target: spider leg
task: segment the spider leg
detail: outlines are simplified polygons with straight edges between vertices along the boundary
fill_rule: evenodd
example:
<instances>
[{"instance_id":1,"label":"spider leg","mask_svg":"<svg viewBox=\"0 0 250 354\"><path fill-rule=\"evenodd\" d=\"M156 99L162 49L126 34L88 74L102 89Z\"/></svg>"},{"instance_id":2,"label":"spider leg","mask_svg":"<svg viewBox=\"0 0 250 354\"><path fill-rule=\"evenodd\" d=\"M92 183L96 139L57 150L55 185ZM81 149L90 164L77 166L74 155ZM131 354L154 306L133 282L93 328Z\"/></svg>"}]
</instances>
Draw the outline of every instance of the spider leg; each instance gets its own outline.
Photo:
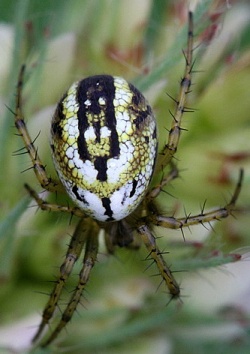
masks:
<instances>
[{"instance_id":1,"label":"spider leg","mask_svg":"<svg viewBox=\"0 0 250 354\"><path fill-rule=\"evenodd\" d=\"M79 208L77 207L73 207L62 205L55 204L49 203L41 198L38 193L34 190L27 184L24 185L30 195L36 202L38 206L41 210L53 211L58 212L66 212L71 214L72 215L80 217L85 217L85 215L83 211Z\"/></svg>"},{"instance_id":2,"label":"spider leg","mask_svg":"<svg viewBox=\"0 0 250 354\"><path fill-rule=\"evenodd\" d=\"M22 108L22 99L23 81L25 69L25 64L21 68L18 79L16 99L15 118L15 125L19 133L23 140L26 149L30 157L34 171L39 182L42 187L49 191L63 191L62 186L60 182L52 179L46 174L45 167L40 158L28 131L25 123Z\"/></svg>"},{"instance_id":3,"label":"spider leg","mask_svg":"<svg viewBox=\"0 0 250 354\"><path fill-rule=\"evenodd\" d=\"M168 174L163 175L163 177L159 184L158 184L150 189L147 194L146 197L148 201L149 201L157 197L160 193L165 185L169 184L172 181L179 176L179 172L177 167L176 166L172 161L171 163L171 169Z\"/></svg>"},{"instance_id":4,"label":"spider leg","mask_svg":"<svg viewBox=\"0 0 250 354\"><path fill-rule=\"evenodd\" d=\"M172 159L177 150L178 145L181 131L182 130L181 125L183 114L187 110L186 105L187 95L190 91L191 81L192 77L193 59L192 60L193 52L193 16L192 12L189 12L188 32L188 36L187 51L185 55L186 65L184 74L181 82L179 96L177 100L174 100L176 104L175 112L172 115L173 119L171 128L168 136L168 140L165 146L159 155L159 156L156 168L158 171L168 165Z\"/></svg>"},{"instance_id":5,"label":"spider leg","mask_svg":"<svg viewBox=\"0 0 250 354\"><path fill-rule=\"evenodd\" d=\"M160 226L167 228L174 229L183 229L181 228L197 224L202 224L214 220L218 220L226 217L230 215L235 208L235 204L238 198L241 189L243 177L243 170L241 169L238 181L234 192L232 197L230 201L227 205L222 208L219 208L213 211L192 216L192 215L181 218L167 217L157 214L152 208L150 213L144 219L145 222L138 225L137 230L141 237L141 238L148 250L150 255L156 264L160 272L160 273L166 284L172 297L178 297L180 293L180 289L170 269L163 258L161 253L156 245L155 238L153 234L147 225L151 223L155 225Z\"/></svg>"},{"instance_id":6,"label":"spider leg","mask_svg":"<svg viewBox=\"0 0 250 354\"><path fill-rule=\"evenodd\" d=\"M90 227L84 233L84 240L86 243L85 256L84 254L83 266L80 272L79 277L79 281L65 310L62 315L60 322L46 341L46 342L42 344L42 347L49 345L58 335L61 331L71 319L77 307L77 306L81 299L82 294L89 279L90 273L95 263L97 258L98 248L98 227L96 223L92 222ZM77 231L82 233L83 230Z\"/></svg>"},{"instance_id":7,"label":"spider leg","mask_svg":"<svg viewBox=\"0 0 250 354\"><path fill-rule=\"evenodd\" d=\"M48 302L43 312L42 319L37 332L34 337L32 341L33 342L37 341L41 335L44 328L48 324L54 313L60 296L66 282L68 278L71 273L75 263L79 257L81 253L84 246L88 240L90 231L93 229L92 223L89 218L88 223L86 219L81 219L71 239L65 259L60 268L60 274L56 282L53 290L51 294Z\"/></svg>"},{"instance_id":8,"label":"spider leg","mask_svg":"<svg viewBox=\"0 0 250 354\"><path fill-rule=\"evenodd\" d=\"M190 88L191 82L192 62L193 40L193 18L192 13L189 13L188 45L186 60L186 66L184 76L181 82L181 86L178 101L176 101L176 110L174 115L171 129L169 133L168 141L158 158L156 170L164 169L165 166L170 163L177 149L181 128L181 122L182 116L185 110L186 98ZM141 224L137 227L137 230L141 237L141 238L148 250L150 255L158 267L159 271L167 286L171 295L174 297L178 297L180 293L180 289L170 269L163 258L161 253L156 244L154 236L145 222ZM174 166L169 174L165 175L160 184L153 188L148 192L147 199L149 203L154 198L159 194L163 186L170 182L172 180L177 177L178 171ZM151 216L149 222L151 222ZM153 212L153 216L155 216Z\"/></svg>"},{"instance_id":9,"label":"spider leg","mask_svg":"<svg viewBox=\"0 0 250 354\"><path fill-rule=\"evenodd\" d=\"M142 240L149 252L149 256L153 259L157 266L159 271L167 286L172 297L178 297L180 293L180 289L178 284L173 276L171 271L170 269L163 258L162 254L158 248L156 244L154 235L153 234L150 230L146 223L142 223L144 224L139 225L137 229L137 230L140 235Z\"/></svg>"},{"instance_id":10,"label":"spider leg","mask_svg":"<svg viewBox=\"0 0 250 354\"><path fill-rule=\"evenodd\" d=\"M228 204L221 208L216 209L212 211L206 213L202 213L195 215L189 215L183 218L166 217L161 215L157 215L156 213L151 213L149 216L151 224L152 222L154 225L161 226L166 228L175 229L181 229L184 227L188 227L192 225L201 224L210 222L214 220L219 220L228 217L232 212L235 208L235 205L239 195L241 189L243 178L243 169L241 169L239 174L239 178L232 197Z\"/></svg>"}]
</instances>

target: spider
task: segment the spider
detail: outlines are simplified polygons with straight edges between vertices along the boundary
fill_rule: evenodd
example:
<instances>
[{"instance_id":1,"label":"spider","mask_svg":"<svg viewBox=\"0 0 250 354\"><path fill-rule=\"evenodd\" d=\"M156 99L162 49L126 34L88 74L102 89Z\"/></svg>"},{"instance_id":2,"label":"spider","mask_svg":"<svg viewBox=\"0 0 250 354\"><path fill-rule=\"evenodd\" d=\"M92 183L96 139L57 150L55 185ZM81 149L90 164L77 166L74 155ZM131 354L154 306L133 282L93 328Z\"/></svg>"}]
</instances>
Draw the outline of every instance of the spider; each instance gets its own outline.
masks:
<instances>
[{"instance_id":1,"label":"spider","mask_svg":"<svg viewBox=\"0 0 250 354\"><path fill-rule=\"evenodd\" d=\"M187 49L185 56L185 71L181 82L175 111L172 115L172 125L169 131L164 148L157 155L157 131L156 120L150 106L142 94L131 84L119 77L100 75L87 78L73 84L64 95L58 104L51 123L51 149L55 167L60 180L55 180L49 177L35 147L27 129L22 111L22 91L25 69L25 65L21 68L18 81L15 117L15 124L29 154L36 177L42 188L54 193L66 192L76 205L74 206L51 204L41 198L28 184L24 187L42 210L70 213L80 219L71 239L65 258L60 268L59 275L43 312L42 320L32 342L38 342L44 329L49 323L54 313L64 286L84 248L83 263L78 282L64 311L59 322L46 341L42 341L41 346L47 346L52 342L71 319L75 311L90 277L90 273L96 261L98 252L98 236L100 229L104 229L106 246L109 253L113 253L116 246L125 247L132 247L136 236L140 237L146 248L150 258L154 261L171 297L180 298L180 288L157 245L151 226L160 226L167 229L182 229L191 225L201 224L230 216L240 192L243 176L242 169L232 197L228 204L213 211L186 216L181 218L169 217L160 214L157 207L156 198L167 184L178 176L178 170L173 161L179 142L183 113L188 110L186 103L187 96L190 91L193 62L193 14L189 12ZM170 167L158 185L149 187L153 174L164 170L166 166Z\"/></svg>"}]
</instances>

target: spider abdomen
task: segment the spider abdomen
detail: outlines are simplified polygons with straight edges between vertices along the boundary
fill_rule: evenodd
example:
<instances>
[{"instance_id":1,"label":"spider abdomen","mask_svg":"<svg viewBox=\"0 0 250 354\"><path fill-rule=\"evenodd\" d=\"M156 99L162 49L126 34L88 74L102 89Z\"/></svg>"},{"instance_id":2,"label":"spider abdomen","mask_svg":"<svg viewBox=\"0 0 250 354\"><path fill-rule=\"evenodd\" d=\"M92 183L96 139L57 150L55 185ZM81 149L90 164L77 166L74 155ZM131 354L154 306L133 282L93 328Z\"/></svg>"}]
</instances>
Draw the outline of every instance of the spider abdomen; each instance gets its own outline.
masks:
<instances>
[{"instance_id":1,"label":"spider abdomen","mask_svg":"<svg viewBox=\"0 0 250 354\"><path fill-rule=\"evenodd\" d=\"M86 214L99 221L110 221L121 220L134 211L144 196L153 173L157 149L156 121L151 108L144 97L137 89L122 78L105 75L100 75L87 78L72 85L60 101L52 120L51 135L51 144L55 166L59 176L67 192L71 198Z\"/></svg>"}]
</instances>

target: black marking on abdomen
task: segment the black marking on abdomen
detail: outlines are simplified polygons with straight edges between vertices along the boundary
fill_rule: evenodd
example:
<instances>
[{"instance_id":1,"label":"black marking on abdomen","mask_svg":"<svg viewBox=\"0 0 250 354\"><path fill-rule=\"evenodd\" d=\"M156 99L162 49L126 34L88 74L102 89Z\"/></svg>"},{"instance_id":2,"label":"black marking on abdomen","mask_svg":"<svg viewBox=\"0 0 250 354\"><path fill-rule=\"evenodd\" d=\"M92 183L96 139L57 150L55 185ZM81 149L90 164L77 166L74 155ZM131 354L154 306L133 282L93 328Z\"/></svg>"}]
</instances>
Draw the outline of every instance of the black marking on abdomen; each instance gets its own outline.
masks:
<instances>
[{"instance_id":1,"label":"black marking on abdomen","mask_svg":"<svg viewBox=\"0 0 250 354\"><path fill-rule=\"evenodd\" d=\"M51 130L52 137L54 136L57 138L62 139L62 135L63 131L61 124L61 123L65 118L64 114L63 113L63 101L65 98L65 94L64 96L61 100L57 106L56 110L52 119Z\"/></svg>"},{"instance_id":2,"label":"black marking on abdomen","mask_svg":"<svg viewBox=\"0 0 250 354\"><path fill-rule=\"evenodd\" d=\"M85 131L89 128L90 125L87 118L87 115L92 116L93 120L92 126L93 126L96 136L96 142L99 143L101 139L100 134L101 125L100 123L103 118L104 124L111 132L109 140L110 149L109 154L109 158L118 157L120 154L120 150L118 136L116 128L117 121L116 120L114 103L115 93L114 77L107 75L96 75L98 76L93 76L80 81L77 90L77 101L79 104L79 109L77 113L78 119L78 127L79 131L78 144L80 158L84 161L91 159L84 135ZM105 105L99 102L100 98L105 101ZM99 114L101 119L94 122L94 121Z\"/></svg>"},{"instance_id":3,"label":"black marking on abdomen","mask_svg":"<svg viewBox=\"0 0 250 354\"><path fill-rule=\"evenodd\" d=\"M77 186L75 184L72 189L72 191L75 195L77 199L87 205L89 205L89 204L86 200L83 195L79 194L79 190Z\"/></svg>"},{"instance_id":4,"label":"black marking on abdomen","mask_svg":"<svg viewBox=\"0 0 250 354\"><path fill-rule=\"evenodd\" d=\"M102 204L106 211L105 211L104 215L107 215L109 218L105 221L112 221L114 220L113 216L113 212L111 208L110 207L111 202L109 198L105 197L103 198L102 199Z\"/></svg>"},{"instance_id":5,"label":"black marking on abdomen","mask_svg":"<svg viewBox=\"0 0 250 354\"><path fill-rule=\"evenodd\" d=\"M138 184L138 180L134 179L133 180L132 185L132 189L129 196L130 198L135 194L137 185Z\"/></svg>"},{"instance_id":6,"label":"black marking on abdomen","mask_svg":"<svg viewBox=\"0 0 250 354\"><path fill-rule=\"evenodd\" d=\"M97 176L97 180L103 182L107 180L107 158L98 156L95 160L94 162L94 166L95 168L98 172Z\"/></svg>"}]
</instances>

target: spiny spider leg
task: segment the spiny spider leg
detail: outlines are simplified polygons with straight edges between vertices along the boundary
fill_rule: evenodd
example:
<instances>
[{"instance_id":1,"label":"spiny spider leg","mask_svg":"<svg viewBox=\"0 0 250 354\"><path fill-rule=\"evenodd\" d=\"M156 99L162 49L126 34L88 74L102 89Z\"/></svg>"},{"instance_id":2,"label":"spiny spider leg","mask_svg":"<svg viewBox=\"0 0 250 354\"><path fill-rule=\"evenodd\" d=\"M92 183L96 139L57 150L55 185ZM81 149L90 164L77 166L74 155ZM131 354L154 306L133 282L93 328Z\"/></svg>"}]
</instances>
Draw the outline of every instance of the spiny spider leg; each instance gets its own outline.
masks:
<instances>
[{"instance_id":1,"label":"spiny spider leg","mask_svg":"<svg viewBox=\"0 0 250 354\"><path fill-rule=\"evenodd\" d=\"M171 165L172 165L170 172L163 176L163 177L160 183L150 189L146 196L147 200L149 201L155 198L159 195L162 190L163 187L168 184L172 181L179 176L179 172L177 167L171 161Z\"/></svg>"},{"instance_id":2,"label":"spiny spider leg","mask_svg":"<svg viewBox=\"0 0 250 354\"><path fill-rule=\"evenodd\" d=\"M160 273L168 288L170 293L173 297L177 297L180 293L180 288L173 275L163 258L161 253L158 248L156 244L154 236L147 225L152 224L163 227L171 229L183 229L181 228L197 224L201 224L227 217L231 214L235 207L235 204L238 198L241 189L243 177L243 170L241 169L238 181L235 190L231 199L229 203L225 207L217 209L213 211L183 218L167 217L155 214L152 207L151 212L144 220L146 222L139 224L137 230L141 237L141 238L148 250L150 255L155 262L160 272Z\"/></svg>"},{"instance_id":3,"label":"spiny spider leg","mask_svg":"<svg viewBox=\"0 0 250 354\"><path fill-rule=\"evenodd\" d=\"M23 140L25 146L32 162L32 167L41 186L47 190L52 192L55 191L63 191L62 186L60 180L56 181L47 176L44 165L41 160L31 138L26 126L22 110L22 97L23 83L25 68L25 64L21 68L18 79L16 99L15 120L15 125L21 136Z\"/></svg>"},{"instance_id":4,"label":"spiny spider leg","mask_svg":"<svg viewBox=\"0 0 250 354\"><path fill-rule=\"evenodd\" d=\"M172 125L168 137L168 141L165 146L162 152L159 154L156 168L156 172L168 165L172 159L177 150L178 145L181 131L182 130L181 125L182 116L186 109L185 107L187 98L187 94L190 92L192 68L193 64L192 53L193 55L193 13L189 11L188 32L188 40L187 51L185 55L186 64L185 69L184 75L181 81L180 90L178 100L176 100L176 108L173 117Z\"/></svg>"},{"instance_id":5,"label":"spiny spider leg","mask_svg":"<svg viewBox=\"0 0 250 354\"><path fill-rule=\"evenodd\" d=\"M181 122L184 111L185 111L186 99L188 93L191 85L192 61L193 45L193 14L189 11L188 32L188 38L187 53L185 57L186 63L184 75L181 81L179 96L178 100L176 102L176 107L171 128L168 137L168 141L163 150L158 157L156 169L158 172L170 163L177 149L179 141L181 129ZM147 225L148 225L147 221L148 217L146 217L146 222L138 226L137 230L141 237L151 256L155 262L169 290L170 294L174 297L178 297L180 293L180 289L178 284L172 274L172 273L164 260L155 242L155 238ZM178 171L174 166L170 172L170 173L166 175L158 186L152 188L147 195L148 202L159 195L162 187L178 176ZM151 222L151 216L152 218L156 215L152 210L150 214L149 222ZM152 209L154 209L153 204Z\"/></svg>"},{"instance_id":6,"label":"spiny spider leg","mask_svg":"<svg viewBox=\"0 0 250 354\"><path fill-rule=\"evenodd\" d=\"M166 217L161 215L153 214L149 215L150 222L157 226L161 226L166 228L175 229L181 229L184 227L188 227L194 225L206 223L228 217L232 212L235 209L235 205L239 195L241 189L243 178L244 172L243 174L243 169L240 169L239 178L232 197L229 203L223 207L209 212L195 215L190 215L183 218Z\"/></svg>"},{"instance_id":7,"label":"spiny spider leg","mask_svg":"<svg viewBox=\"0 0 250 354\"><path fill-rule=\"evenodd\" d=\"M35 190L31 188L28 184L25 184L24 186L30 195L36 202L38 206L41 210L44 210L56 212L66 212L71 214L72 215L80 217L85 217L85 214L80 208L76 207L64 206L66 205L53 204L49 203L41 198Z\"/></svg>"},{"instance_id":8,"label":"spiny spider leg","mask_svg":"<svg viewBox=\"0 0 250 354\"><path fill-rule=\"evenodd\" d=\"M86 246L82 269L80 271L78 284L74 291L70 300L66 308L63 313L60 321L47 340L41 345L44 347L50 344L58 335L61 331L71 319L81 299L82 294L89 279L90 273L95 263L97 258L98 248L98 227L96 223L92 222L89 228L87 233L85 233L86 239Z\"/></svg>"},{"instance_id":9,"label":"spiny spider leg","mask_svg":"<svg viewBox=\"0 0 250 354\"><path fill-rule=\"evenodd\" d=\"M172 297L178 297L180 293L180 289L178 284L172 274L172 273L166 263L162 256L162 254L158 248L155 241L155 237L146 224L147 223L145 223L138 226L137 230L140 235L142 240L149 252L149 256L153 259L156 264L159 271L167 286Z\"/></svg>"},{"instance_id":10,"label":"spiny spider leg","mask_svg":"<svg viewBox=\"0 0 250 354\"><path fill-rule=\"evenodd\" d=\"M35 336L32 341L33 342L37 341L41 335L44 328L48 324L54 313L56 308L62 291L67 280L71 273L75 263L81 254L82 250L88 239L91 232L92 237L93 222L87 222L87 219L81 219L71 239L65 259L63 263L60 268L60 275L56 281L54 288L51 294L48 302L43 312L42 320L39 326L39 328ZM98 230L96 234L98 235Z\"/></svg>"}]
</instances>

